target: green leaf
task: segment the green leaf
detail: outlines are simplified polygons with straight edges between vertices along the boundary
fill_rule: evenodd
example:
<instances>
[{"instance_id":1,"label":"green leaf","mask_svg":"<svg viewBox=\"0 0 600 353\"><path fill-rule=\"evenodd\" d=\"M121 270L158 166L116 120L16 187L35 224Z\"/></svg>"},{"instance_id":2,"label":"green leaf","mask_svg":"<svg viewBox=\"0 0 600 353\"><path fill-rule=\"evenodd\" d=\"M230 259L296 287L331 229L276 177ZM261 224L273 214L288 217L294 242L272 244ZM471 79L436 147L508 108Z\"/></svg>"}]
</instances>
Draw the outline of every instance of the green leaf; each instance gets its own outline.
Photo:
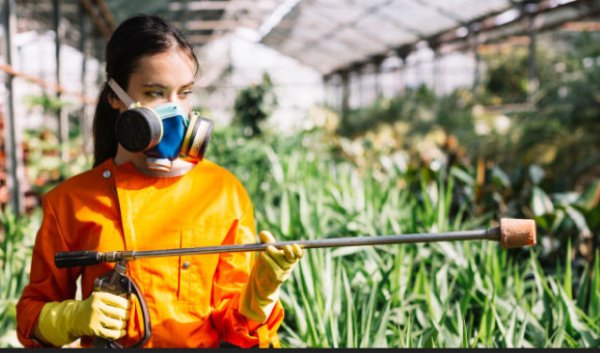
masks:
<instances>
[{"instance_id":1,"label":"green leaf","mask_svg":"<svg viewBox=\"0 0 600 353\"><path fill-rule=\"evenodd\" d=\"M528 170L530 179L534 185L538 185L542 181L545 176L545 173L543 169L538 165L533 164L529 166Z\"/></svg>"},{"instance_id":2,"label":"green leaf","mask_svg":"<svg viewBox=\"0 0 600 353\"><path fill-rule=\"evenodd\" d=\"M508 188L511 186L510 179L506 173L500 168L496 166L494 166L491 172L492 177L492 181L496 183L504 188Z\"/></svg>"},{"instance_id":3,"label":"green leaf","mask_svg":"<svg viewBox=\"0 0 600 353\"><path fill-rule=\"evenodd\" d=\"M598 206L598 196L597 196L600 192L600 179L597 179L589 185L586 189L581 195L577 202L585 211L590 211Z\"/></svg>"},{"instance_id":4,"label":"green leaf","mask_svg":"<svg viewBox=\"0 0 600 353\"><path fill-rule=\"evenodd\" d=\"M495 314L490 301L486 300L485 306L484 306L480 324L479 328L479 332L477 336L477 341L481 340L485 347L490 348L492 344L493 340L493 334L495 326Z\"/></svg>"},{"instance_id":5,"label":"green leaf","mask_svg":"<svg viewBox=\"0 0 600 353\"><path fill-rule=\"evenodd\" d=\"M588 310L589 315L593 318L600 319L600 250L596 250L594 261L594 263L590 289L590 302Z\"/></svg>"},{"instance_id":6,"label":"green leaf","mask_svg":"<svg viewBox=\"0 0 600 353\"><path fill-rule=\"evenodd\" d=\"M592 236L592 233L588 225L584 215L581 212L570 206L566 206L565 209L566 212L575 224L578 230L581 237L585 239Z\"/></svg>"},{"instance_id":7,"label":"green leaf","mask_svg":"<svg viewBox=\"0 0 600 353\"><path fill-rule=\"evenodd\" d=\"M509 348L514 348L515 344L515 334L517 319L517 311L513 310L511 313L509 320L509 324L507 329L503 336L505 341L506 347Z\"/></svg>"},{"instance_id":8,"label":"green leaf","mask_svg":"<svg viewBox=\"0 0 600 353\"><path fill-rule=\"evenodd\" d=\"M524 339L526 331L528 324L528 320L524 320L522 323L514 345L515 347L520 348L524 347L526 341Z\"/></svg>"},{"instance_id":9,"label":"green leaf","mask_svg":"<svg viewBox=\"0 0 600 353\"><path fill-rule=\"evenodd\" d=\"M573 283L572 278L571 259L572 255L571 246L571 241L572 240L568 239L566 253L565 265L565 269L563 281L563 288L567 297L571 300L573 299L572 288Z\"/></svg>"},{"instance_id":10,"label":"green leaf","mask_svg":"<svg viewBox=\"0 0 600 353\"><path fill-rule=\"evenodd\" d=\"M413 313L410 313L407 321L407 325L404 331L405 339L404 344L404 348L411 348L412 346L412 325L414 320L412 314Z\"/></svg>"},{"instance_id":11,"label":"green leaf","mask_svg":"<svg viewBox=\"0 0 600 353\"><path fill-rule=\"evenodd\" d=\"M453 165L450 170L450 175L451 175L466 184L471 186L474 185L475 181L474 177L473 177L468 173L461 168Z\"/></svg>"},{"instance_id":12,"label":"green leaf","mask_svg":"<svg viewBox=\"0 0 600 353\"><path fill-rule=\"evenodd\" d=\"M385 348L389 347L386 336L386 329L389 321L391 302L387 302L386 306L385 306L384 310L379 319L379 326L377 330L373 339L373 348Z\"/></svg>"},{"instance_id":13,"label":"green leaf","mask_svg":"<svg viewBox=\"0 0 600 353\"><path fill-rule=\"evenodd\" d=\"M552 202L545 192L539 187L535 187L532 189L531 208L534 215L539 217L540 216L553 213L554 211L554 207Z\"/></svg>"},{"instance_id":14,"label":"green leaf","mask_svg":"<svg viewBox=\"0 0 600 353\"><path fill-rule=\"evenodd\" d=\"M354 302L351 289L350 284L348 280L347 275L344 270L342 277L344 288L345 297L346 301L346 312L345 310L346 318L346 347L355 347L356 342L354 322L355 322L354 307Z\"/></svg>"}]
</instances>

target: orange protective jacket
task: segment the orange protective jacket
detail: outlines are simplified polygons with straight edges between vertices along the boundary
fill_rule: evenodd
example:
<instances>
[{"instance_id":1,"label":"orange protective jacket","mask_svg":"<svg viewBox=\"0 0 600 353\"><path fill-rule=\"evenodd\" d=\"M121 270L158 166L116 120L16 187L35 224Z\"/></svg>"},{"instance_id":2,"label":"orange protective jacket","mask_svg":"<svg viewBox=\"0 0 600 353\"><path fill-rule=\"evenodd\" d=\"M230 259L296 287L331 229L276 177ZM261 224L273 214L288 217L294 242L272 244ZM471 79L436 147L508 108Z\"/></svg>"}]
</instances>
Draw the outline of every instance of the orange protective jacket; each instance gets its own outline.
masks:
<instances>
[{"instance_id":1,"label":"orange protective jacket","mask_svg":"<svg viewBox=\"0 0 600 353\"><path fill-rule=\"evenodd\" d=\"M34 245L29 284L25 288L17 305L17 336L24 347L38 347L42 345L33 335L37 319L44 303L75 298L77 278L81 275L81 294L86 299L93 290L94 279L111 270L114 264L106 263L91 266L60 269L54 265L54 255L58 252L85 250L111 251L116 250L150 250L235 244L257 242L252 204L243 186L231 173L207 160L203 160L183 176L168 178L149 177L139 173L130 162L120 166L109 160L91 170L69 179L45 195L43 202L44 217ZM138 286L145 297L151 318L152 337L143 347L216 347L225 342L241 347L252 347L276 339L276 333L283 319L283 309L279 301L266 322L251 332L257 326L238 312L239 295L248 279L255 255L252 251L230 253L138 259L128 262L128 274ZM118 341L127 347L140 340L144 329L140 309L134 303L128 325L127 334ZM91 337L82 337L81 346L90 346Z\"/></svg>"}]
</instances>

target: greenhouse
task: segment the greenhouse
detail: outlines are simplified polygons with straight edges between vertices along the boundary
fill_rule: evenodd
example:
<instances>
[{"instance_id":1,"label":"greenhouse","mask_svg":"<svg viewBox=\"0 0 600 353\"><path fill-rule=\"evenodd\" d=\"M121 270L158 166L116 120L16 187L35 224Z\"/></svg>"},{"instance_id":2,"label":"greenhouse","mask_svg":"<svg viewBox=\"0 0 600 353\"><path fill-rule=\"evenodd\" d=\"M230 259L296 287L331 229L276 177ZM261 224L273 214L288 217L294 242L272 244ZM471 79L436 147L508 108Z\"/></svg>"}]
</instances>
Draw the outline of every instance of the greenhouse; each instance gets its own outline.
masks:
<instances>
[{"instance_id":1,"label":"greenhouse","mask_svg":"<svg viewBox=\"0 0 600 353\"><path fill-rule=\"evenodd\" d=\"M0 186L0 348L59 347L163 348L206 347L361 348L600 348L600 49L600 1L594 0L133 0L3 0L1 13Z\"/></svg>"}]
</instances>

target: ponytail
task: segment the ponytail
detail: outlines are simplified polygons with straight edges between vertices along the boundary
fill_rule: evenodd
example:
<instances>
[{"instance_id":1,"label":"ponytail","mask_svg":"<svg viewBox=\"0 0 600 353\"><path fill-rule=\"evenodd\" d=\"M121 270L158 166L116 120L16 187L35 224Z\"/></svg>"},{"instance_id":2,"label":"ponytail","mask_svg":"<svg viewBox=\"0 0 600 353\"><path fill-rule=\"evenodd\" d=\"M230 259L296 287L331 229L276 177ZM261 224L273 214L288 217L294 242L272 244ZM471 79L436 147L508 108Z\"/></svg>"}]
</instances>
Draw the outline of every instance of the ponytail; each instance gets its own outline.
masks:
<instances>
[{"instance_id":1,"label":"ponytail","mask_svg":"<svg viewBox=\"0 0 600 353\"><path fill-rule=\"evenodd\" d=\"M98 99L98 103L95 111L92 129L93 129L94 147L94 159L93 166L95 167L107 160L107 159L116 157L117 147L117 141L114 127L116 119L119 115L119 111L112 108L108 100L108 96L110 93L110 89L106 82L103 86Z\"/></svg>"}]
</instances>

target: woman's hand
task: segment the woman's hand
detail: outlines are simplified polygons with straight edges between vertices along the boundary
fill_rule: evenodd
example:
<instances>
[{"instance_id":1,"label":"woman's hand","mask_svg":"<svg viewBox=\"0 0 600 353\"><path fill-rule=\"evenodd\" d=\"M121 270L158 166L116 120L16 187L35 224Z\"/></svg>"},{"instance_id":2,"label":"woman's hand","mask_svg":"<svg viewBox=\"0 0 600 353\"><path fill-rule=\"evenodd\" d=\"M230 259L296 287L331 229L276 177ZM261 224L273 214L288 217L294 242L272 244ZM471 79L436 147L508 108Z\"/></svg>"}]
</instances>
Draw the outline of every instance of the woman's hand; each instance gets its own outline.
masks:
<instances>
[{"instance_id":1,"label":"woman's hand","mask_svg":"<svg viewBox=\"0 0 600 353\"><path fill-rule=\"evenodd\" d=\"M129 316L129 310L131 306L130 300L110 293L95 291L86 300L67 300L60 302L50 302L44 305L40 313L35 331L35 337L55 346L61 346L71 342L82 336L95 336L113 339L118 339L126 334L125 330Z\"/></svg>"},{"instance_id":2,"label":"woman's hand","mask_svg":"<svg viewBox=\"0 0 600 353\"><path fill-rule=\"evenodd\" d=\"M279 297L279 289L281 284L290 276L293 269L303 255L303 250L298 244L286 245L280 250L271 245L267 246L266 251L261 252L258 256L252 270L247 284L242 292L240 306L240 312L248 318L261 323L265 321L269 316ZM267 231L260 231L259 236L261 243L268 243L275 242L273 235Z\"/></svg>"}]
</instances>

